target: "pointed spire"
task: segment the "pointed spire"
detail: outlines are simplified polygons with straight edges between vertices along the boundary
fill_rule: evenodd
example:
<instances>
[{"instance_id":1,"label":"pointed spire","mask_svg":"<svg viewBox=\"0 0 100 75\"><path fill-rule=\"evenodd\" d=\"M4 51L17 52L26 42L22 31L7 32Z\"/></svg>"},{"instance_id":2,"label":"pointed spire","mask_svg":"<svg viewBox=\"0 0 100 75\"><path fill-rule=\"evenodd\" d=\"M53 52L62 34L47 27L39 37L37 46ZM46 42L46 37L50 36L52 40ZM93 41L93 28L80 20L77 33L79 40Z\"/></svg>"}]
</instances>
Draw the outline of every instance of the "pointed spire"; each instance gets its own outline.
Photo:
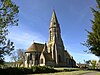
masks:
<instances>
[{"instance_id":1,"label":"pointed spire","mask_svg":"<svg viewBox=\"0 0 100 75\"><path fill-rule=\"evenodd\" d=\"M53 27L59 27L59 25L56 15L55 10L53 10L52 17L51 19L50 28Z\"/></svg>"}]
</instances>

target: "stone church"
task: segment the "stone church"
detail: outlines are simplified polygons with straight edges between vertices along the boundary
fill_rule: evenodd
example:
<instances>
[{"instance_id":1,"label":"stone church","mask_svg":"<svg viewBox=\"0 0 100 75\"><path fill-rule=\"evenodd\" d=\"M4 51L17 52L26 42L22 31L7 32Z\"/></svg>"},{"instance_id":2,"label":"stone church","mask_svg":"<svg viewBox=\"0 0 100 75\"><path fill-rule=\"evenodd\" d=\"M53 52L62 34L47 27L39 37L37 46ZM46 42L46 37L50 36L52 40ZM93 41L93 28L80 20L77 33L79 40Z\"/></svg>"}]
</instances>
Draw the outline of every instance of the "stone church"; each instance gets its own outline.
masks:
<instances>
[{"instance_id":1,"label":"stone church","mask_svg":"<svg viewBox=\"0 0 100 75\"><path fill-rule=\"evenodd\" d=\"M33 42L33 44L29 47L25 53L26 53L25 64L26 67L30 67L36 65L45 66L45 65L49 66L60 67L75 67L76 65L76 63L72 56L66 51L68 50L65 50L62 38L61 37L61 33L60 26L57 19L55 11L53 11L51 20L49 30L49 39L47 45L45 42L45 44Z\"/></svg>"}]
</instances>

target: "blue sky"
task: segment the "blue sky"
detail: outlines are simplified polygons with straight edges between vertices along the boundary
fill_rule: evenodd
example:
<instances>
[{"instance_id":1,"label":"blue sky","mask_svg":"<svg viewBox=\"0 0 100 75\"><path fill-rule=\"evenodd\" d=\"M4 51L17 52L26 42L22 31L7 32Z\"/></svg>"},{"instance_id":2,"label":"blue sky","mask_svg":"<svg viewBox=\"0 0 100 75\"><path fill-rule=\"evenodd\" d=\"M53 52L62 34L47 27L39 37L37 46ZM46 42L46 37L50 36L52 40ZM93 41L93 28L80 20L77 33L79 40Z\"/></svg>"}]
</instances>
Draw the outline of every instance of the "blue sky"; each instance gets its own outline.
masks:
<instances>
[{"instance_id":1,"label":"blue sky","mask_svg":"<svg viewBox=\"0 0 100 75\"><path fill-rule=\"evenodd\" d=\"M33 40L36 42L44 43L48 41L49 35L49 28L52 12L54 8L56 12L56 13L61 29L61 33L65 48L66 49L67 49L69 53L73 56L77 63L80 62L85 62L82 60L91 60L95 59L98 60L98 57L94 56L95 55L85 53L83 50L87 50L88 49L80 44L86 40L87 36L87 31L86 33L85 29L91 30L91 25L90 19L93 19L93 15L91 11L90 7L96 7L96 3L95 0L13 0L19 7L20 12L19 13L19 26L15 27L9 27L9 31L10 31L8 38L15 42L15 47L16 49L23 48L21 49L26 49L32 44ZM5 61L9 61L11 60L7 57L6 57Z\"/></svg>"}]
</instances>

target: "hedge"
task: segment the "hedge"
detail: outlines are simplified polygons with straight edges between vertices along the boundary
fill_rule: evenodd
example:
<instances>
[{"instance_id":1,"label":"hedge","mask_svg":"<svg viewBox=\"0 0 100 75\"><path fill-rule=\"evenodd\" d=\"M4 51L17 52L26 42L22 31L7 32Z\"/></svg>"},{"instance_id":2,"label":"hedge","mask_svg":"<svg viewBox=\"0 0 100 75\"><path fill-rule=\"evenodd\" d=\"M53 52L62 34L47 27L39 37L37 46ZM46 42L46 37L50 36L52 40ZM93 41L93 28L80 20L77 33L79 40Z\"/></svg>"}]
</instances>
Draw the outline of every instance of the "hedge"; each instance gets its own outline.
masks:
<instances>
[{"instance_id":1,"label":"hedge","mask_svg":"<svg viewBox=\"0 0 100 75\"><path fill-rule=\"evenodd\" d=\"M52 68L53 67L41 66L34 66L30 68L21 68L15 67L3 68L5 69L0 68L0 75L6 74L9 75L24 74L29 74L42 73L53 73L58 71Z\"/></svg>"}]
</instances>

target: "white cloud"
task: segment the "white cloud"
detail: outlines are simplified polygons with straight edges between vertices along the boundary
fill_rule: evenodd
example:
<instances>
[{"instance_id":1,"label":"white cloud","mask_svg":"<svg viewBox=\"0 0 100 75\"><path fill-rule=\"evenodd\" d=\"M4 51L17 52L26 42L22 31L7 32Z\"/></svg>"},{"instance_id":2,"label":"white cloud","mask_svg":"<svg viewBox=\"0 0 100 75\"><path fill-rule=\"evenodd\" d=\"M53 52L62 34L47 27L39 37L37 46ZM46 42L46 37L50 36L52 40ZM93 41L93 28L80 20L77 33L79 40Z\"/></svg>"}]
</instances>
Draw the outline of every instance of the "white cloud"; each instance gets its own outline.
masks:
<instances>
[{"instance_id":1,"label":"white cloud","mask_svg":"<svg viewBox=\"0 0 100 75\"><path fill-rule=\"evenodd\" d=\"M84 63L84 60L97 60L98 62L99 58L93 54L81 53L77 53L73 52L72 54L74 57L77 63L82 62L80 63Z\"/></svg>"},{"instance_id":2,"label":"white cloud","mask_svg":"<svg viewBox=\"0 0 100 75\"><path fill-rule=\"evenodd\" d=\"M32 44L32 43L34 39L34 42L44 43L46 39L45 38L45 37L40 34L36 33L28 34L30 33L25 32L21 32L17 33L11 32L8 37L10 39L12 40L10 41L13 41L15 45L15 46L19 47L20 45L20 49L22 47L28 48L28 46Z\"/></svg>"},{"instance_id":3,"label":"white cloud","mask_svg":"<svg viewBox=\"0 0 100 75\"><path fill-rule=\"evenodd\" d=\"M12 28L14 29L10 28L10 32L8 36L6 37L9 39L14 42L15 48L15 50L20 48L21 49L27 49L33 42L34 39L34 42L44 43L46 40L45 36L44 36L41 34L34 32L30 33L27 29L27 31L22 29L23 28L18 27L20 28ZM5 61L11 61L10 57L9 56L5 56Z\"/></svg>"},{"instance_id":4,"label":"white cloud","mask_svg":"<svg viewBox=\"0 0 100 75\"><path fill-rule=\"evenodd\" d=\"M87 48L83 47L83 46L76 43L77 44L70 43L72 44L67 44L65 43L67 47L67 51L68 51L70 55L72 55L74 59L75 59L77 63L82 62L80 63L84 63L84 60L97 60L98 62L99 58L100 57L98 57L93 54L88 54L82 50L87 50Z\"/></svg>"}]
</instances>

